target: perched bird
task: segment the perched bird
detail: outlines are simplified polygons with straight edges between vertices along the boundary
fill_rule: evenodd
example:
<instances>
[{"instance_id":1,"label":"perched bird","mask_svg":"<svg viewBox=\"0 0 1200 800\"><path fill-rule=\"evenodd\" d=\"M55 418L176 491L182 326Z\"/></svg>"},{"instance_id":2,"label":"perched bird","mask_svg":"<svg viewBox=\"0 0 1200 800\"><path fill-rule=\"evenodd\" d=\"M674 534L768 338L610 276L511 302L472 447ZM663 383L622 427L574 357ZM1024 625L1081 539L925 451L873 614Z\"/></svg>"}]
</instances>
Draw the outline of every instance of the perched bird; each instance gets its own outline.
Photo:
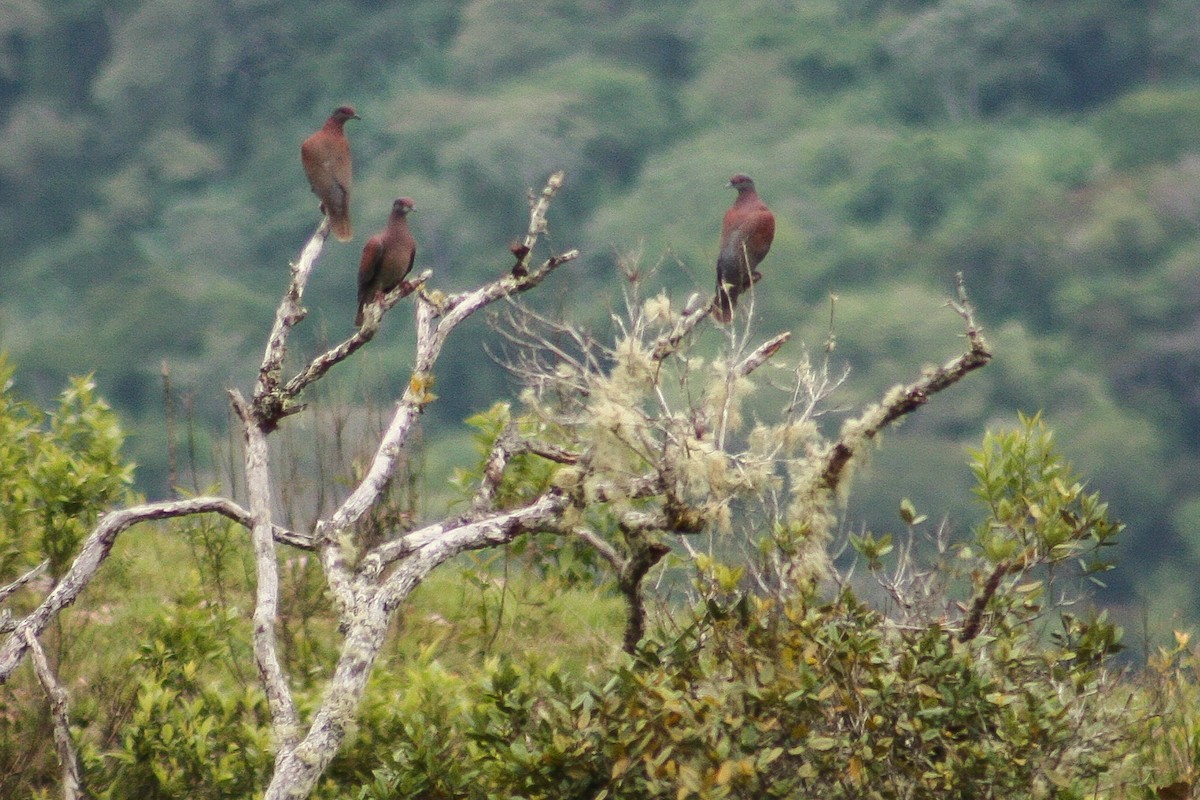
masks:
<instances>
[{"instance_id":1,"label":"perched bird","mask_svg":"<svg viewBox=\"0 0 1200 800\"><path fill-rule=\"evenodd\" d=\"M727 185L737 189L739 195L724 216L718 254L716 296L713 303L713 318L720 323L729 323L738 296L762 277L756 268L769 251L774 237L775 223L774 215L759 197L752 179L743 174L735 174Z\"/></svg>"},{"instance_id":2,"label":"perched bird","mask_svg":"<svg viewBox=\"0 0 1200 800\"><path fill-rule=\"evenodd\" d=\"M360 119L352 106L341 106L333 111L321 129L307 138L301 145L302 164L313 192L320 199L322 211L328 216L334 234L339 241L348 241L353 237L350 216L350 193L352 178L351 154L344 130L345 123L351 119Z\"/></svg>"},{"instance_id":3,"label":"perched bird","mask_svg":"<svg viewBox=\"0 0 1200 800\"><path fill-rule=\"evenodd\" d=\"M397 287L411 270L415 259L416 243L408 225L407 216L414 208L414 202L408 198L400 198L394 201L387 225L384 230L369 239L363 248L358 275L358 308L355 325L362 326L365 305L377 301L382 295Z\"/></svg>"}]
</instances>

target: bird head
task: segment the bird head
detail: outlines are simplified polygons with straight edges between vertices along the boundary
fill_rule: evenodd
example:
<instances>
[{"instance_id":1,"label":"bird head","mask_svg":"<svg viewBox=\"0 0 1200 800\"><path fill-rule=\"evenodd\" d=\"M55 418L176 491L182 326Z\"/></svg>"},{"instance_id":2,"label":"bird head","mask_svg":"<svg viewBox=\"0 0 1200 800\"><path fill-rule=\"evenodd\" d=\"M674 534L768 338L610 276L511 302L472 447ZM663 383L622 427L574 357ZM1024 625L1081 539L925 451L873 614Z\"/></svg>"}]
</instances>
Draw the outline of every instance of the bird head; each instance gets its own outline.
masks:
<instances>
[{"instance_id":1,"label":"bird head","mask_svg":"<svg viewBox=\"0 0 1200 800\"><path fill-rule=\"evenodd\" d=\"M739 173L732 176L727 186L737 189L739 192L747 190L754 190L754 182L750 177L744 174Z\"/></svg>"},{"instance_id":2,"label":"bird head","mask_svg":"<svg viewBox=\"0 0 1200 800\"><path fill-rule=\"evenodd\" d=\"M395 200L393 204L393 213L397 214L401 216L405 216L409 213L415 210L415 205L413 200L407 197L403 197Z\"/></svg>"},{"instance_id":3,"label":"bird head","mask_svg":"<svg viewBox=\"0 0 1200 800\"><path fill-rule=\"evenodd\" d=\"M331 115L331 119L343 124L350 119L361 119L352 106L345 105L335 109Z\"/></svg>"}]
</instances>

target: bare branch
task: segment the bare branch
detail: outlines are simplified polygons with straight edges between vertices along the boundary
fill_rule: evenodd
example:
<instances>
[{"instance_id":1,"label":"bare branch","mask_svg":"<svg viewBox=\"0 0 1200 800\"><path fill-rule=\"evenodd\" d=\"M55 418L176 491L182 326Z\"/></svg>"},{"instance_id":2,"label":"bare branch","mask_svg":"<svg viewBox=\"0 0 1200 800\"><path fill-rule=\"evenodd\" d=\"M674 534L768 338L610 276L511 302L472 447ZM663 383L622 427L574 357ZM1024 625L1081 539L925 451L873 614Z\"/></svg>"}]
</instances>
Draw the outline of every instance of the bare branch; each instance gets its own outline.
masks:
<instances>
[{"instance_id":1,"label":"bare branch","mask_svg":"<svg viewBox=\"0 0 1200 800\"><path fill-rule=\"evenodd\" d=\"M593 531L583 526L576 526L569 529L569 533L584 541L589 546L596 550L618 573L623 567L625 561L614 547Z\"/></svg>"},{"instance_id":2,"label":"bare branch","mask_svg":"<svg viewBox=\"0 0 1200 800\"><path fill-rule=\"evenodd\" d=\"M280 753L292 749L299 736L299 716L277 652L275 627L278 616L278 560L271 528L270 473L265 429L237 390L233 389L230 394L234 408L242 422L245 450L245 478L252 517L251 536L254 551L256 572L253 624L253 642L256 662L271 713Z\"/></svg>"},{"instance_id":3,"label":"bare branch","mask_svg":"<svg viewBox=\"0 0 1200 800\"><path fill-rule=\"evenodd\" d=\"M776 354L791 337L791 332L782 332L758 347L744 359L735 366L734 370L735 374L741 377L748 375Z\"/></svg>"},{"instance_id":4,"label":"bare branch","mask_svg":"<svg viewBox=\"0 0 1200 800\"><path fill-rule=\"evenodd\" d=\"M856 422L851 433L843 433L827 454L819 478L819 485L831 491L836 490L846 467L861 445L873 439L889 424L921 407L935 394L948 388L973 371L986 365L992 357L981 330L975 322L972 309L967 300L961 272L958 276L958 302L949 304L967 323L968 350L941 367L930 370L917 381L890 391L879 405L873 407Z\"/></svg>"},{"instance_id":5,"label":"bare branch","mask_svg":"<svg viewBox=\"0 0 1200 800\"><path fill-rule=\"evenodd\" d=\"M581 457L579 454L557 446L542 442L534 441L528 441L523 444L525 451L543 458L560 464L569 465L578 463Z\"/></svg>"},{"instance_id":6,"label":"bare branch","mask_svg":"<svg viewBox=\"0 0 1200 800\"><path fill-rule=\"evenodd\" d=\"M407 535L402 543L388 542L363 559L356 581L363 588L353 616L347 619L347 632L341 655L325 695L303 740L292 750L281 751L265 800L272 800L307 796L334 756L353 721L355 710L365 691L375 659L383 645L391 613L433 569L464 551L503 544L523 533L538 529L558 518L570 500L558 490L551 490L526 506L464 523L458 520L435 524ZM365 587L375 585L385 566L403 555L404 564L387 575L376 591L365 591Z\"/></svg>"},{"instance_id":7,"label":"bare branch","mask_svg":"<svg viewBox=\"0 0 1200 800\"><path fill-rule=\"evenodd\" d=\"M654 344L651 357L653 361L660 362L678 350L679 344L696 326L702 320L712 312L712 304L707 302L690 309L686 309L669 333L662 335Z\"/></svg>"},{"instance_id":8,"label":"bare branch","mask_svg":"<svg viewBox=\"0 0 1200 800\"><path fill-rule=\"evenodd\" d=\"M137 523L208 513L217 513L245 525L250 518L248 512L226 498L199 497L190 499L141 505L110 512L102 516L97 525L85 540L79 554L66 573L38 607L15 625L12 633L0 648L0 684L6 682L27 650L26 634L40 635L52 618L65 607L73 603L87 586L110 551L118 535Z\"/></svg>"},{"instance_id":9,"label":"bare branch","mask_svg":"<svg viewBox=\"0 0 1200 800\"><path fill-rule=\"evenodd\" d=\"M68 694L59 683L35 635L27 629L24 633L25 643L29 648L35 671L49 701L54 740L62 770L62 786L64 800L81 800L85 797L82 781L82 772L77 751L71 739L68 712Z\"/></svg>"},{"instance_id":10,"label":"bare branch","mask_svg":"<svg viewBox=\"0 0 1200 800\"><path fill-rule=\"evenodd\" d=\"M490 454L485 464L479 488L472 503L472 512L480 513L494 508L496 497L505 469L520 445L516 425L511 419L494 443Z\"/></svg>"},{"instance_id":11,"label":"bare branch","mask_svg":"<svg viewBox=\"0 0 1200 800\"><path fill-rule=\"evenodd\" d=\"M558 267L578 258L579 251L572 250L548 260L535 270L526 274L504 276L475 290L444 298L423 293L418 294L416 322L417 330L416 354L412 375L395 412L383 436L365 476L339 509L328 519L317 523L317 539L329 543L336 532L348 530L374 505L393 475L414 421L424 406L433 400L433 369L450 334L457 326L477 311L495 301L538 285ZM544 216L550 199L562 181L562 172L552 176L531 214L530 235L545 230ZM326 551L329 566L340 560L335 554Z\"/></svg>"},{"instance_id":12,"label":"bare branch","mask_svg":"<svg viewBox=\"0 0 1200 800\"><path fill-rule=\"evenodd\" d=\"M320 254L330 230L328 217L323 217L322 221L303 249L299 261L291 267L291 282L277 310L276 316L260 368L259 375L252 397L255 412L265 419L278 419L282 411L282 403L275 395L291 329L307 315L302 305L303 293L316 260Z\"/></svg>"},{"instance_id":13,"label":"bare branch","mask_svg":"<svg viewBox=\"0 0 1200 800\"><path fill-rule=\"evenodd\" d=\"M285 415L301 410L302 406L296 407L290 405L291 401L309 385L320 379L334 366L343 361L372 339L377 332L382 315L405 297L423 287L432 275L432 270L426 270L410 281L405 281L384 296L380 302L369 304L364 314L364 325L342 343L315 358L299 373L288 382L281 393L282 406L281 413Z\"/></svg>"},{"instance_id":14,"label":"bare branch","mask_svg":"<svg viewBox=\"0 0 1200 800\"><path fill-rule=\"evenodd\" d=\"M402 538L383 543L361 560L358 572L360 578L378 576L389 565L402 558L410 558L420 552L422 559L436 561L435 566L448 558L466 551L506 543L522 533L540 529L554 527L556 515L571 504L571 498L558 489L552 489L534 500L516 508L483 514L471 514L434 523L407 533ZM411 572L410 566L406 561L406 572Z\"/></svg>"},{"instance_id":15,"label":"bare branch","mask_svg":"<svg viewBox=\"0 0 1200 800\"><path fill-rule=\"evenodd\" d=\"M22 587L38 577L49 567L50 560L46 559L23 575L4 587L0 588L0 605L10 596Z\"/></svg>"},{"instance_id":16,"label":"bare branch","mask_svg":"<svg viewBox=\"0 0 1200 800\"><path fill-rule=\"evenodd\" d=\"M557 191L563 184L565 173L560 170L551 175L536 201L531 202L531 211L529 225L523 241L520 246L513 250L518 259L512 270L512 274L517 277L525 275L528 271L529 258L540 236L547 231L545 218L549 208L550 202Z\"/></svg>"}]
</instances>

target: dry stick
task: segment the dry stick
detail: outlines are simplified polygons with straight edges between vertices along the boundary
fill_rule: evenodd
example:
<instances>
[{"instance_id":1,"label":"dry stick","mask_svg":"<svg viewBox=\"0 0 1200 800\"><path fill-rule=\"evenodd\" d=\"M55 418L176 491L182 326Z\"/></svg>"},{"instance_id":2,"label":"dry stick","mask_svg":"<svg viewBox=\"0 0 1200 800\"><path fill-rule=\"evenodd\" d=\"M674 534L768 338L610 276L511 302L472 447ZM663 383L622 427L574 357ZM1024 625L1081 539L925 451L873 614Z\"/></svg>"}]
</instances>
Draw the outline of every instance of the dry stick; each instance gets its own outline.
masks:
<instances>
[{"instance_id":1,"label":"dry stick","mask_svg":"<svg viewBox=\"0 0 1200 800\"><path fill-rule=\"evenodd\" d=\"M482 513L495 508L496 499L505 469L520 447L519 434L516 423L510 420L494 443L484 467L480 485L472 502L471 510L476 513Z\"/></svg>"},{"instance_id":2,"label":"dry stick","mask_svg":"<svg viewBox=\"0 0 1200 800\"><path fill-rule=\"evenodd\" d=\"M551 175L536 201L532 203L529 226L525 237L518 251L520 255L517 263L512 269L514 277L521 277L527 274L530 257L539 237L547 230L545 218L551 200L563 183L565 172L559 171Z\"/></svg>"},{"instance_id":3,"label":"dry stick","mask_svg":"<svg viewBox=\"0 0 1200 800\"><path fill-rule=\"evenodd\" d=\"M935 394L951 386L973 371L986 365L992 357L981 331L974 318L974 311L966 295L962 272L956 275L958 299L947 304L966 322L968 347L964 353L942 366L932 370L919 380L888 393L883 402L858 420L859 426L853 435L843 434L826 453L824 466L817 473L814 488L836 493L845 469L861 445L877 436L887 425L921 407Z\"/></svg>"},{"instance_id":4,"label":"dry stick","mask_svg":"<svg viewBox=\"0 0 1200 800\"><path fill-rule=\"evenodd\" d=\"M786 331L777 335L758 347L734 367L734 373L740 377L744 377L748 375L777 353L782 346L790 339L791 333Z\"/></svg>"},{"instance_id":5,"label":"dry stick","mask_svg":"<svg viewBox=\"0 0 1200 800\"><path fill-rule=\"evenodd\" d=\"M712 303L705 303L689 311L686 311L677 321L670 332L660 337L656 342L653 348L651 357L653 361L660 362L676 351L680 343L696 326L699 322L710 314L712 310Z\"/></svg>"},{"instance_id":6,"label":"dry stick","mask_svg":"<svg viewBox=\"0 0 1200 800\"><path fill-rule=\"evenodd\" d=\"M68 712L68 694L59 683L36 637L29 630L23 635L30 652L36 674L48 698L53 729L53 737L63 773L62 783L64 800L82 800L85 796L82 786L82 772L77 752L71 739Z\"/></svg>"},{"instance_id":7,"label":"dry stick","mask_svg":"<svg viewBox=\"0 0 1200 800\"><path fill-rule=\"evenodd\" d=\"M40 605L14 626L13 632L0 647L0 685L7 681L27 650L26 633L40 635L54 615L75 601L89 583L113 546L118 535L137 523L208 513L217 513L246 526L250 521L250 513L226 498L200 497L184 500L147 504L110 512L102 516L86 540L72 565ZM305 544L307 549L313 549L307 538L273 527L273 535L289 544Z\"/></svg>"},{"instance_id":8,"label":"dry stick","mask_svg":"<svg viewBox=\"0 0 1200 800\"><path fill-rule=\"evenodd\" d=\"M50 560L46 559L23 575L4 587L0 587L0 603L3 603L8 597L19 589L39 576L49 567Z\"/></svg>"},{"instance_id":9,"label":"dry stick","mask_svg":"<svg viewBox=\"0 0 1200 800\"><path fill-rule=\"evenodd\" d=\"M168 494L174 499L178 499L178 483L175 420L175 407L168 363L165 358L161 362L161 372L163 387L167 445L168 475Z\"/></svg>"},{"instance_id":10,"label":"dry stick","mask_svg":"<svg viewBox=\"0 0 1200 800\"><path fill-rule=\"evenodd\" d=\"M292 327L306 316L307 312L302 306L303 293L317 258L321 251L330 231L329 219L325 217L307 243L298 262L291 267L292 278L287 291L277 310L276 316L260 368L259 375L252 397L255 414L266 414L277 421L283 410L281 400L275 396L279 386L279 377L287 350L287 343Z\"/></svg>"},{"instance_id":11,"label":"dry stick","mask_svg":"<svg viewBox=\"0 0 1200 800\"><path fill-rule=\"evenodd\" d=\"M398 301L424 286L432 275L432 270L425 270L412 281L406 281L385 296L380 303L373 303L368 307L376 311L365 316L363 326L342 343L315 358L299 373L286 384L281 395L284 406L284 413L294 413L303 407L291 407L289 403L308 386L318 380L334 366L343 361L372 339L377 332L382 313L394 306Z\"/></svg>"}]
</instances>

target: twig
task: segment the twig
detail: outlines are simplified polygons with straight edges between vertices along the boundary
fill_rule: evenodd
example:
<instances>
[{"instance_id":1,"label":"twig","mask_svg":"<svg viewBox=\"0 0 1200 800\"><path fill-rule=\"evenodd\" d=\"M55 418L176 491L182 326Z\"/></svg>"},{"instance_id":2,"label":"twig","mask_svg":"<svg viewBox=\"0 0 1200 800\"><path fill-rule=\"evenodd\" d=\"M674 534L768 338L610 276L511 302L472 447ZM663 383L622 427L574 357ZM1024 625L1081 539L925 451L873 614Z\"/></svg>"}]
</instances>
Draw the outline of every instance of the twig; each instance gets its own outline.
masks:
<instances>
[{"instance_id":1,"label":"twig","mask_svg":"<svg viewBox=\"0 0 1200 800\"><path fill-rule=\"evenodd\" d=\"M748 375L777 353L791 337L791 332L784 332L777 335L757 348L734 367L734 373L742 378Z\"/></svg>"},{"instance_id":2,"label":"twig","mask_svg":"<svg viewBox=\"0 0 1200 800\"><path fill-rule=\"evenodd\" d=\"M704 303L690 310L685 310L670 332L659 337L653 346L651 358L656 362L662 361L677 350L680 342L695 328L697 324L711 313L712 309L711 303Z\"/></svg>"},{"instance_id":3,"label":"twig","mask_svg":"<svg viewBox=\"0 0 1200 800\"><path fill-rule=\"evenodd\" d=\"M9 584L0 588L0 605L11 595L22 587L30 582L46 571L50 564L50 560L46 559L36 566Z\"/></svg>"},{"instance_id":4,"label":"twig","mask_svg":"<svg viewBox=\"0 0 1200 800\"><path fill-rule=\"evenodd\" d=\"M589 546L596 550L599 555L607 561L618 572L623 568L625 561L619 554L615 548L596 533L583 526L576 526L569 529L569 533L584 541Z\"/></svg>"},{"instance_id":5,"label":"twig","mask_svg":"<svg viewBox=\"0 0 1200 800\"><path fill-rule=\"evenodd\" d=\"M512 269L512 274L516 277L521 277L528 273L528 266L531 253L539 237L546 232L547 228L545 218L549 208L550 202L563 183L565 175L564 171L559 170L551 175L536 201L532 203L529 225L525 236L519 250L514 250L514 253L520 253L518 260Z\"/></svg>"},{"instance_id":6,"label":"twig","mask_svg":"<svg viewBox=\"0 0 1200 800\"><path fill-rule=\"evenodd\" d=\"M175 407L169 368L167 360L163 359L161 363L161 375L162 379L167 445L168 478L167 483L167 491L173 499L177 499L179 495L178 490L177 453L175 423Z\"/></svg>"},{"instance_id":7,"label":"twig","mask_svg":"<svg viewBox=\"0 0 1200 800\"><path fill-rule=\"evenodd\" d=\"M496 440L485 464L479 488L472 502L472 510L478 513L494 509L498 490L506 467L520 446L516 423L510 420Z\"/></svg>"},{"instance_id":8,"label":"twig","mask_svg":"<svg viewBox=\"0 0 1200 800\"><path fill-rule=\"evenodd\" d=\"M921 407L935 394L955 384L971 372L986 365L992 357L980 328L975 322L973 310L967 299L961 273L957 275L958 301L948 304L965 320L967 327L968 349L959 356L942 366L930 371L919 380L891 391L879 405L875 406L856 422L851 433L844 433L829 450L819 477L819 484L829 491L835 491L847 466L861 445L877 436L889 424Z\"/></svg>"},{"instance_id":9,"label":"twig","mask_svg":"<svg viewBox=\"0 0 1200 800\"><path fill-rule=\"evenodd\" d=\"M343 361L372 339L377 332L382 315L405 297L423 287L432 275L432 270L425 270L412 280L403 282L395 289L385 295L382 300L369 306L374 312L365 314L363 326L347 339L335 347L316 357L302 370L286 384L281 393L283 415L294 413L302 408L291 406L291 401L309 385L320 379L334 366Z\"/></svg>"}]
</instances>

